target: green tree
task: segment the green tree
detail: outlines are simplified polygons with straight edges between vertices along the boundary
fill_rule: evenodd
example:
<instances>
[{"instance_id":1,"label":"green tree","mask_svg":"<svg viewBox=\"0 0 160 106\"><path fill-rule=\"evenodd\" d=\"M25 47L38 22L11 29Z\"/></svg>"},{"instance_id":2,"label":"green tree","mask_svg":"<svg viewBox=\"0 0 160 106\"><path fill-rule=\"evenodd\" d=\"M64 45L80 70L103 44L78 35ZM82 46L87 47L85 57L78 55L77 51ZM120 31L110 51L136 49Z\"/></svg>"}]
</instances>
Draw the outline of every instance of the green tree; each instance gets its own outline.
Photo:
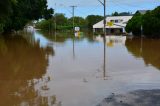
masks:
<instances>
[{"instance_id":1,"label":"green tree","mask_svg":"<svg viewBox=\"0 0 160 106\"><path fill-rule=\"evenodd\" d=\"M52 18L48 20L43 20L37 23L36 22L36 27L40 29L47 30L53 29L51 30L55 29L55 20L56 22L57 27L56 28L60 30L61 29L65 29L69 27L68 20L66 16L65 18L65 14L60 13L56 13L53 17L52 15ZM71 26L72 28L72 25Z\"/></svg>"},{"instance_id":2,"label":"green tree","mask_svg":"<svg viewBox=\"0 0 160 106\"><path fill-rule=\"evenodd\" d=\"M88 15L86 18L87 25L89 29L92 29L93 25L102 20L103 20L103 16L95 15Z\"/></svg>"},{"instance_id":3,"label":"green tree","mask_svg":"<svg viewBox=\"0 0 160 106\"><path fill-rule=\"evenodd\" d=\"M125 12L117 13L119 12L116 12L112 13L112 16L129 16L133 14L129 12Z\"/></svg>"},{"instance_id":4,"label":"green tree","mask_svg":"<svg viewBox=\"0 0 160 106\"><path fill-rule=\"evenodd\" d=\"M65 15L65 14L60 13L56 13L53 18L55 20L56 18L56 25L57 25L56 29L60 30L64 30L71 29L72 26L69 26L68 23L68 19Z\"/></svg>"},{"instance_id":5,"label":"green tree","mask_svg":"<svg viewBox=\"0 0 160 106\"><path fill-rule=\"evenodd\" d=\"M75 25L80 26L85 26L86 24L86 22L84 18L82 17L74 17L74 21ZM73 17L72 17L68 19L68 23L69 25L73 25Z\"/></svg>"},{"instance_id":6,"label":"green tree","mask_svg":"<svg viewBox=\"0 0 160 106\"><path fill-rule=\"evenodd\" d=\"M65 18L65 14L60 13L56 13L54 17L54 21L56 17L56 24L59 26L67 25L67 20L68 20L66 16Z\"/></svg>"},{"instance_id":7,"label":"green tree","mask_svg":"<svg viewBox=\"0 0 160 106\"><path fill-rule=\"evenodd\" d=\"M119 16L119 13L118 12L114 12L113 14L112 12L112 16Z\"/></svg>"},{"instance_id":8,"label":"green tree","mask_svg":"<svg viewBox=\"0 0 160 106\"><path fill-rule=\"evenodd\" d=\"M159 27L160 29L160 6L158 6L158 7L151 11L147 11L145 14L141 14L138 12L133 16L131 20L129 20L128 24L127 22L126 30L129 34L131 32L135 35L141 35L141 25L143 29L143 31L142 29L144 35L147 37L160 37L160 32Z\"/></svg>"},{"instance_id":9,"label":"green tree","mask_svg":"<svg viewBox=\"0 0 160 106\"><path fill-rule=\"evenodd\" d=\"M126 28L125 28L128 33L132 32L135 36L136 34L136 36L141 35L141 31L142 21L142 13L141 15L138 11L132 18L133 19L129 20L129 22L127 24Z\"/></svg>"},{"instance_id":10,"label":"green tree","mask_svg":"<svg viewBox=\"0 0 160 106\"><path fill-rule=\"evenodd\" d=\"M0 4L1 10L9 11L7 12L2 12L0 15L1 17L3 16L4 18L0 18L0 30L10 31L13 30L18 30L23 29L23 28L29 21L33 20L37 20L41 18L49 19L53 13L53 9L48 9L47 2L47 0L8 0L4 2L2 1L1 0ZM3 5L4 3L6 5ZM1 7L2 4L3 6Z\"/></svg>"},{"instance_id":11,"label":"green tree","mask_svg":"<svg viewBox=\"0 0 160 106\"><path fill-rule=\"evenodd\" d=\"M143 20L143 24L142 22L143 26L143 30L144 34L148 37L160 37L160 29L159 31L160 25L160 6L157 7L157 8L152 11L148 11L145 15L144 13Z\"/></svg>"},{"instance_id":12,"label":"green tree","mask_svg":"<svg viewBox=\"0 0 160 106\"><path fill-rule=\"evenodd\" d=\"M120 15L118 16L131 16L133 14L129 12L122 12L118 14Z\"/></svg>"},{"instance_id":13,"label":"green tree","mask_svg":"<svg viewBox=\"0 0 160 106\"><path fill-rule=\"evenodd\" d=\"M0 3L0 15L1 17L0 18L6 17L10 12L11 6L11 0L1 0Z\"/></svg>"},{"instance_id":14,"label":"green tree","mask_svg":"<svg viewBox=\"0 0 160 106\"><path fill-rule=\"evenodd\" d=\"M51 19L47 20L41 20L41 21L36 23L36 28L46 30L51 30L52 28L52 31L55 27L54 22L52 21L54 21L52 17Z\"/></svg>"},{"instance_id":15,"label":"green tree","mask_svg":"<svg viewBox=\"0 0 160 106\"><path fill-rule=\"evenodd\" d=\"M3 28L5 24L6 20L7 17L8 19L8 16L11 12L11 0L1 0L0 3L0 33L3 32Z\"/></svg>"},{"instance_id":16,"label":"green tree","mask_svg":"<svg viewBox=\"0 0 160 106\"><path fill-rule=\"evenodd\" d=\"M143 28L143 33L146 35L151 35L152 33L150 29L151 28L152 20L151 15L151 11L148 11L143 17L143 22L142 20Z\"/></svg>"}]
</instances>

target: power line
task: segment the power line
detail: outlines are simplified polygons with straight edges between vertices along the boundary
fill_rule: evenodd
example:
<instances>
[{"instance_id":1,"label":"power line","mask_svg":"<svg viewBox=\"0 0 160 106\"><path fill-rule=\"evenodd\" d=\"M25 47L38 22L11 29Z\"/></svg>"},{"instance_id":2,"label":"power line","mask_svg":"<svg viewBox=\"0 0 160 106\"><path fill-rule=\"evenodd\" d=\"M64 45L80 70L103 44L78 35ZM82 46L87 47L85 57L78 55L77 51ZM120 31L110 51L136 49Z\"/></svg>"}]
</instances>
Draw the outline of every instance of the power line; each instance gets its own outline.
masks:
<instances>
[{"instance_id":1,"label":"power line","mask_svg":"<svg viewBox=\"0 0 160 106\"><path fill-rule=\"evenodd\" d=\"M81 11L77 9L76 11L77 11L82 14L85 15L83 14L88 15L88 13L92 12L90 11L94 12L97 8L92 9L91 7L90 9L89 9L86 11L87 10L83 11L81 9Z\"/></svg>"},{"instance_id":2,"label":"power line","mask_svg":"<svg viewBox=\"0 0 160 106\"><path fill-rule=\"evenodd\" d=\"M119 8L126 10L128 10L128 8L124 7L115 1L112 1L112 4Z\"/></svg>"},{"instance_id":3,"label":"power line","mask_svg":"<svg viewBox=\"0 0 160 106\"><path fill-rule=\"evenodd\" d=\"M68 7L63 4L60 5L63 6L68 12L72 14L72 12L67 8Z\"/></svg>"},{"instance_id":4,"label":"power line","mask_svg":"<svg viewBox=\"0 0 160 106\"><path fill-rule=\"evenodd\" d=\"M112 2L112 3L121 8L125 10L127 9L128 10L130 8L127 8L128 6L134 8L138 9L136 8L141 9L145 8L145 5L135 5L138 3L129 4L131 3L124 2L120 2L117 0L113 1ZM155 6L156 2L152 1L154 2L149 3L152 4L154 4ZM123 6L122 7L122 5L123 5ZM126 6L127 6L127 7L126 8Z\"/></svg>"}]
</instances>

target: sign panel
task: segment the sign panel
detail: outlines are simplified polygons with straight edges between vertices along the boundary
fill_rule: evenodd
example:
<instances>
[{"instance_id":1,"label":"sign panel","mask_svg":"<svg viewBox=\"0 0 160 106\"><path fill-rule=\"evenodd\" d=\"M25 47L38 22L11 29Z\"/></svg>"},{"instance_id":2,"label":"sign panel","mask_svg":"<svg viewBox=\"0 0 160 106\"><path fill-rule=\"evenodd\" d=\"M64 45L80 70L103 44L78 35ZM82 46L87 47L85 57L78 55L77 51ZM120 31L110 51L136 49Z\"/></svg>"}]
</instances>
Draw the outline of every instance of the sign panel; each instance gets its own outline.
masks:
<instances>
[{"instance_id":1,"label":"sign panel","mask_svg":"<svg viewBox=\"0 0 160 106\"><path fill-rule=\"evenodd\" d=\"M111 26L109 27L113 26L113 22L107 22L107 26Z\"/></svg>"}]
</instances>

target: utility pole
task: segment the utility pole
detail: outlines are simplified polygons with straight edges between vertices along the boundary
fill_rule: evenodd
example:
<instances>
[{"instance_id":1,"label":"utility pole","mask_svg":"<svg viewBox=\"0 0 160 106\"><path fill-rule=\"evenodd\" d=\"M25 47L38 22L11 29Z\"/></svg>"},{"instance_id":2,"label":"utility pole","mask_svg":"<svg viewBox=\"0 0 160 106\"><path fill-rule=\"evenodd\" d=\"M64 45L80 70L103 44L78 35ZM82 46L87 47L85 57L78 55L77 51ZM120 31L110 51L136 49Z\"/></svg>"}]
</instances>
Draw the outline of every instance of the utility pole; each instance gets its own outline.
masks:
<instances>
[{"instance_id":1,"label":"utility pole","mask_svg":"<svg viewBox=\"0 0 160 106\"><path fill-rule=\"evenodd\" d=\"M72 8L72 12L73 24L73 33L74 31L74 15L75 7L78 7L76 6L69 6Z\"/></svg>"},{"instance_id":2,"label":"utility pole","mask_svg":"<svg viewBox=\"0 0 160 106\"><path fill-rule=\"evenodd\" d=\"M106 80L106 0L104 0L104 80Z\"/></svg>"},{"instance_id":3,"label":"utility pole","mask_svg":"<svg viewBox=\"0 0 160 106\"><path fill-rule=\"evenodd\" d=\"M56 20L56 2L55 4L55 8L54 13L55 11L54 16L55 20L54 18L55 23L54 21L55 25L55 43L56 41L56 31L57 27Z\"/></svg>"},{"instance_id":4,"label":"utility pole","mask_svg":"<svg viewBox=\"0 0 160 106\"><path fill-rule=\"evenodd\" d=\"M75 7L78 7L76 6L69 6L72 8L72 12L73 24L73 34L75 29L74 28L74 15ZM75 44L74 40L75 34L73 37L73 59L75 59L75 45L74 42Z\"/></svg>"},{"instance_id":5,"label":"utility pole","mask_svg":"<svg viewBox=\"0 0 160 106\"><path fill-rule=\"evenodd\" d=\"M97 0L103 5L104 9L104 31L103 29L104 33L103 39L104 41L104 66L103 67L104 71L103 76L105 81L106 79L106 0L104 0L104 2L101 1L101 0Z\"/></svg>"},{"instance_id":6,"label":"utility pole","mask_svg":"<svg viewBox=\"0 0 160 106\"><path fill-rule=\"evenodd\" d=\"M105 2L100 1L102 0L97 0L103 5L104 9L104 38L106 35L106 0L103 1Z\"/></svg>"},{"instance_id":7,"label":"utility pole","mask_svg":"<svg viewBox=\"0 0 160 106\"><path fill-rule=\"evenodd\" d=\"M104 0L104 38L106 35L106 0ZM105 38L105 40L106 40L106 39Z\"/></svg>"}]
</instances>

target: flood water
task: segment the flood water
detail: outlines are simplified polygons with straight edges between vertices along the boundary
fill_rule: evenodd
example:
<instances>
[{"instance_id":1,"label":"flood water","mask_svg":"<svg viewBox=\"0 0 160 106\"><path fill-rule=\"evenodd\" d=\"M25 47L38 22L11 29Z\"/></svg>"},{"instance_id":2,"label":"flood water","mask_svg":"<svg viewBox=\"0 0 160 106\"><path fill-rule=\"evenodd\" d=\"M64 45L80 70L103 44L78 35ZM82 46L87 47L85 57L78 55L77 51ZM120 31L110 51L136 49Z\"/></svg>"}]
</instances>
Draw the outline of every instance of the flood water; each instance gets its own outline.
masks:
<instances>
[{"instance_id":1,"label":"flood water","mask_svg":"<svg viewBox=\"0 0 160 106\"><path fill-rule=\"evenodd\" d=\"M123 93L134 90L143 89L160 89L160 40L142 38L128 38L124 36L114 36L106 37L105 50L104 52L104 47L103 38L99 36L97 38L91 34L83 33L84 36L74 37L72 33L57 33L57 35L38 32L38 31L31 32L33 33L25 32L23 34L6 36L0 36L0 102L0 106L95 106L100 103L103 99L112 93L117 93L115 94Z\"/></svg>"}]
</instances>

